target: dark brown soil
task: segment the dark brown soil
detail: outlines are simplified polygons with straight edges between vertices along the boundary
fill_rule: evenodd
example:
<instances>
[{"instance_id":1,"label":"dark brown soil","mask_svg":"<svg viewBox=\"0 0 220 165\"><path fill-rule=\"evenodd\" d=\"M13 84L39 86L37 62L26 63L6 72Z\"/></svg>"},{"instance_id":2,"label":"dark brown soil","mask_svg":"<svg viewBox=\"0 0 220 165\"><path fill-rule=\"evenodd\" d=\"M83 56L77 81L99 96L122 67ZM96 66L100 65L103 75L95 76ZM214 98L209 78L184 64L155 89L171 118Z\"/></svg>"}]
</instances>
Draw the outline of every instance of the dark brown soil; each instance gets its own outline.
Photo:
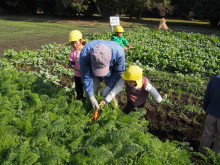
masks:
<instances>
[{"instance_id":1,"label":"dark brown soil","mask_svg":"<svg viewBox=\"0 0 220 165\"><path fill-rule=\"evenodd\" d=\"M53 65L57 63L61 65L66 68L68 68L69 67L67 63L61 62L54 60L55 61L48 59L45 60L47 65Z\"/></svg>"},{"instance_id":2,"label":"dark brown soil","mask_svg":"<svg viewBox=\"0 0 220 165\"><path fill-rule=\"evenodd\" d=\"M190 96L186 96L182 95L179 99L176 99L178 95L178 93L173 92L171 98L176 101L176 105L170 105L163 103L159 104L154 101L150 100L147 101L145 105L146 113L145 117L149 122L149 132L156 136L161 140L164 141L168 139L171 141L176 140L182 142L189 142L195 152L198 149L200 136L202 132L202 125L205 119L205 114L201 114L190 112L185 112L180 108L178 107L178 103L182 103L181 104L185 103L189 104L189 100ZM126 104L126 96L119 94L117 97L120 106L124 107Z\"/></svg>"},{"instance_id":3,"label":"dark brown soil","mask_svg":"<svg viewBox=\"0 0 220 165\"><path fill-rule=\"evenodd\" d=\"M16 64L16 69L19 71L33 71L39 73L40 72L40 68L35 67L31 65L21 64Z\"/></svg>"},{"instance_id":4,"label":"dark brown soil","mask_svg":"<svg viewBox=\"0 0 220 165\"><path fill-rule=\"evenodd\" d=\"M172 140L176 140L184 142L189 142L194 149L197 150L199 144L199 140L202 130L202 123L196 122L193 121L192 118L187 117L187 115L183 114L179 116L176 116L176 114L169 113L169 111L172 107L170 105L162 104L162 106L156 104L152 102L148 104L146 108L147 112L145 116L145 117L149 122L149 124L150 132L158 137L162 140L164 140L168 139L172 141ZM203 113L202 115L198 115L197 120L202 121L205 119L205 115ZM191 114L189 113L190 116L195 116L195 114Z\"/></svg>"},{"instance_id":5,"label":"dark brown soil","mask_svg":"<svg viewBox=\"0 0 220 165\"><path fill-rule=\"evenodd\" d=\"M203 100L201 99L195 98L197 97L193 95L189 95L182 93L175 92L173 91L169 91L166 89L162 88L158 88L158 92L159 91L162 93L168 93L168 99L174 101L172 102L177 102L184 105L193 105L197 106L202 107L202 104Z\"/></svg>"}]
</instances>

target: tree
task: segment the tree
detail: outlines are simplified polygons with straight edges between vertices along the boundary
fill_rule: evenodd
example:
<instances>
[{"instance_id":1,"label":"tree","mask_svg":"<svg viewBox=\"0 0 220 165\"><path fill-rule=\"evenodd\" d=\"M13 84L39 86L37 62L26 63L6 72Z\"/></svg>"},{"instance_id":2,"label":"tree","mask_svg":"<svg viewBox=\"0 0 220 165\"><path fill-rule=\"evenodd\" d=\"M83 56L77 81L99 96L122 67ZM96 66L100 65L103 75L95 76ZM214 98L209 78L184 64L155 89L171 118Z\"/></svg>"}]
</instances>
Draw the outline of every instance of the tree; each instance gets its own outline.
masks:
<instances>
[{"instance_id":1,"label":"tree","mask_svg":"<svg viewBox=\"0 0 220 165\"><path fill-rule=\"evenodd\" d=\"M61 0L61 4L64 10L65 15L68 14L66 15L71 15L76 16L74 15L80 16L82 14L83 16L83 13L88 9L89 3L88 5L89 0Z\"/></svg>"},{"instance_id":2,"label":"tree","mask_svg":"<svg viewBox=\"0 0 220 165\"><path fill-rule=\"evenodd\" d=\"M36 14L36 0L3 0L0 2L0 6L1 12L17 14L32 14L32 15Z\"/></svg>"},{"instance_id":3,"label":"tree","mask_svg":"<svg viewBox=\"0 0 220 165\"><path fill-rule=\"evenodd\" d=\"M150 11L152 15L156 16L162 18L160 17L165 17L166 14L171 15L173 11L173 7L170 5L170 1L168 0L155 0L157 1L152 1L150 7Z\"/></svg>"},{"instance_id":4,"label":"tree","mask_svg":"<svg viewBox=\"0 0 220 165\"><path fill-rule=\"evenodd\" d=\"M220 1L218 0L198 0L196 3L195 10L196 16L201 19L206 19L210 20L211 25L214 26L219 26L220 16Z\"/></svg>"},{"instance_id":5,"label":"tree","mask_svg":"<svg viewBox=\"0 0 220 165\"><path fill-rule=\"evenodd\" d=\"M102 17L106 18L112 15L115 15L117 12L118 7L119 3L120 0L93 0L93 1L95 4L99 13Z\"/></svg>"},{"instance_id":6,"label":"tree","mask_svg":"<svg viewBox=\"0 0 220 165\"><path fill-rule=\"evenodd\" d=\"M175 16L185 18L194 17L194 11L196 0L171 0L171 4L174 8L174 14Z\"/></svg>"},{"instance_id":7,"label":"tree","mask_svg":"<svg viewBox=\"0 0 220 165\"><path fill-rule=\"evenodd\" d=\"M150 7L149 6L150 0L123 0L119 1L121 2L119 6L120 6L120 12L122 13L126 13L130 18L130 19L135 16L138 20L139 19L144 11L145 10Z\"/></svg>"},{"instance_id":8,"label":"tree","mask_svg":"<svg viewBox=\"0 0 220 165\"><path fill-rule=\"evenodd\" d=\"M165 17L165 15L172 15L173 9L173 8L170 4L170 0L147 0L145 5L143 6L144 8L142 10L142 15L147 16L160 17L158 18Z\"/></svg>"}]
</instances>

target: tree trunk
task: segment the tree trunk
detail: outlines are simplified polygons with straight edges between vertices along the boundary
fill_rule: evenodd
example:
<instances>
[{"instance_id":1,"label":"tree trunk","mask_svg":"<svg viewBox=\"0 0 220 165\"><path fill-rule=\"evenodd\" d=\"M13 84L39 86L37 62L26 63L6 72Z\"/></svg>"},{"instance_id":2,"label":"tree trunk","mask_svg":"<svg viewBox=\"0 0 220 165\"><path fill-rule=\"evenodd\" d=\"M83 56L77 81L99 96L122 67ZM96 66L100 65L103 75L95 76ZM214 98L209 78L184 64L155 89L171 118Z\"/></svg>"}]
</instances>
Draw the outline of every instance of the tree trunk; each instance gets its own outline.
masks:
<instances>
[{"instance_id":1,"label":"tree trunk","mask_svg":"<svg viewBox=\"0 0 220 165\"><path fill-rule=\"evenodd\" d=\"M102 18L103 16L103 15L97 3L98 2L94 2L100 15L101 15Z\"/></svg>"},{"instance_id":2,"label":"tree trunk","mask_svg":"<svg viewBox=\"0 0 220 165\"><path fill-rule=\"evenodd\" d=\"M216 19L211 19L210 22L211 26L216 26L214 27L218 26L218 20Z\"/></svg>"}]
</instances>

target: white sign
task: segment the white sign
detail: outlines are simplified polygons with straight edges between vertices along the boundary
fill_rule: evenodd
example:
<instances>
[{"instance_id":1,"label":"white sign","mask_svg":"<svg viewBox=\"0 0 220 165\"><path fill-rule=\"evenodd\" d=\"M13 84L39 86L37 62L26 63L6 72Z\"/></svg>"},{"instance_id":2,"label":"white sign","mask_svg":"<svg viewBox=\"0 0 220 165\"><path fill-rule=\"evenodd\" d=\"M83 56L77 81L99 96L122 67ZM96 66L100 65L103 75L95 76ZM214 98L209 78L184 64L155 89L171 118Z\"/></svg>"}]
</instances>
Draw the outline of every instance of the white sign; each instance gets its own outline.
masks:
<instances>
[{"instance_id":1,"label":"white sign","mask_svg":"<svg viewBox=\"0 0 220 165\"><path fill-rule=\"evenodd\" d=\"M120 20L119 16L110 16L110 26L113 26L120 25Z\"/></svg>"}]
</instances>

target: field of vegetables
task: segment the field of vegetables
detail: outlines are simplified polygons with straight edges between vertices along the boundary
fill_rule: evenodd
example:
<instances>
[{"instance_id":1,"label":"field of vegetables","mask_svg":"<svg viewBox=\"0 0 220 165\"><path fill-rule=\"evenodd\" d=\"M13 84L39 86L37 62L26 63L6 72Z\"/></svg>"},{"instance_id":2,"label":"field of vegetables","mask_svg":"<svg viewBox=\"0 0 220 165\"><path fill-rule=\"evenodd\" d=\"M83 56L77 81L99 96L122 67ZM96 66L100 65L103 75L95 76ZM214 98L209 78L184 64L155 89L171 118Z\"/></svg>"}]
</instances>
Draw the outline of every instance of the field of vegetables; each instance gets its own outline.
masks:
<instances>
[{"instance_id":1,"label":"field of vegetables","mask_svg":"<svg viewBox=\"0 0 220 165\"><path fill-rule=\"evenodd\" d=\"M126 101L125 93L121 92L117 97L119 104L118 108L113 104L104 107L100 112L97 122L93 121L93 112L88 102L75 101L73 72L67 65L68 56L71 49L70 44L51 44L43 46L39 51L24 50L17 52L13 50L6 50L0 61L0 154L0 164L153 164L205 164L210 163L219 164L220 160L211 153L207 157L195 152L198 146L203 123L206 115L201 107L206 86L210 77L216 75L220 67L220 42L217 37L191 33L158 31L147 28L132 30L125 33L125 38L137 49L126 51L126 65L136 64L144 69L144 73L161 94L163 98L163 102L159 104L155 103L151 96L145 107L127 115L120 112ZM95 39L104 40L109 40L111 33L95 33L86 38L87 42Z\"/></svg>"}]
</instances>

